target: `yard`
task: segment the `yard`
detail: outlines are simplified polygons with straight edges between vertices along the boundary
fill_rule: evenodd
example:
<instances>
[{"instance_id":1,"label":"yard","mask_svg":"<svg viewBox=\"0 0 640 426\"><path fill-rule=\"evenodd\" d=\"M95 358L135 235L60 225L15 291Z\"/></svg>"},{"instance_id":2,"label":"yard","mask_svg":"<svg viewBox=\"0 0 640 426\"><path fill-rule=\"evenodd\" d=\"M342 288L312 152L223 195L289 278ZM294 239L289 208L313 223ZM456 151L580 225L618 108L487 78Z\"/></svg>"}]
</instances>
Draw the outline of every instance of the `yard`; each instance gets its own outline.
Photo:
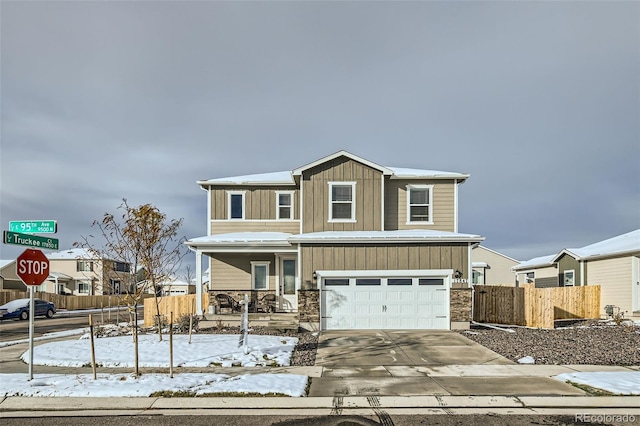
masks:
<instances>
[{"instance_id":1,"label":"yard","mask_svg":"<svg viewBox=\"0 0 640 426\"><path fill-rule=\"evenodd\" d=\"M567 365L583 364L600 365L640 365L640 324L627 322L617 326L614 322L596 321L582 321L566 326L561 326L554 329L538 329L519 327L509 328L512 332L477 326L473 326L471 330L458 331L466 337L514 361L527 356L533 357L536 364Z\"/></svg>"}]
</instances>

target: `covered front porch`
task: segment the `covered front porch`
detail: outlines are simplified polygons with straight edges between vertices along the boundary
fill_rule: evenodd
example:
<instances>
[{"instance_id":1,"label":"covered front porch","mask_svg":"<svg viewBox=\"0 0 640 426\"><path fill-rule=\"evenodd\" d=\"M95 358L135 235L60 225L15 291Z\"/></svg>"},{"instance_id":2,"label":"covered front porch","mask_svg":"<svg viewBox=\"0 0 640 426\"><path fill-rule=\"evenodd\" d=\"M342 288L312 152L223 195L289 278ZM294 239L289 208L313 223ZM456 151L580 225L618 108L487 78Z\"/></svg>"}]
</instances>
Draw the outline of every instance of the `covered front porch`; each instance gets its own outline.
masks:
<instances>
[{"instance_id":1,"label":"covered front porch","mask_svg":"<svg viewBox=\"0 0 640 426\"><path fill-rule=\"evenodd\" d=\"M277 232L240 232L234 233L219 234L191 239L186 243L196 255L196 313L200 316L239 314L239 304L247 294L251 312L256 314L283 313L294 313L298 311L299 267L299 254L297 245L293 245L287 240L292 234ZM202 306L202 292L208 292L210 302L209 306ZM203 274L203 266L207 266L207 272Z\"/></svg>"}]
</instances>

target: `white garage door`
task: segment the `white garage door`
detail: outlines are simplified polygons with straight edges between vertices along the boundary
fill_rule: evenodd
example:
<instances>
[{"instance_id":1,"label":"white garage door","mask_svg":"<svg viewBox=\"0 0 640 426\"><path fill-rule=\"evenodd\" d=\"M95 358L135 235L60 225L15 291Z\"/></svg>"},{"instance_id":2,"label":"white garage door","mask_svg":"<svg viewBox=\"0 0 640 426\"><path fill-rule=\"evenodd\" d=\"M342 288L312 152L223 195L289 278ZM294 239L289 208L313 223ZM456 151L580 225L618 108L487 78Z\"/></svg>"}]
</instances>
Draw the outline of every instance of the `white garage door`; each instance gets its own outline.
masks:
<instances>
[{"instance_id":1,"label":"white garage door","mask_svg":"<svg viewBox=\"0 0 640 426\"><path fill-rule=\"evenodd\" d=\"M324 271L324 276L319 273L321 281L321 311L322 329L330 330L351 329L450 329L449 300L450 275L417 274L410 276L405 275L391 276L376 276L374 272L360 273L356 276L340 276L338 271Z\"/></svg>"}]
</instances>

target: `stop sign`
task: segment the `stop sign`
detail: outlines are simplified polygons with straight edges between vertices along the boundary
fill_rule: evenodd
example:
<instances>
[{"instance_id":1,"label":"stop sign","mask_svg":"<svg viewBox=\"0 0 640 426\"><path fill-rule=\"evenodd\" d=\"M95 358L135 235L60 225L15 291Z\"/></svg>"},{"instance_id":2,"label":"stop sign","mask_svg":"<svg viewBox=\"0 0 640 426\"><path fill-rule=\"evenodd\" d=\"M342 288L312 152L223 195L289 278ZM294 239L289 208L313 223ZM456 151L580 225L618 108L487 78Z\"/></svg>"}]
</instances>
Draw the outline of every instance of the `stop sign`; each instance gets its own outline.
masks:
<instances>
[{"instance_id":1,"label":"stop sign","mask_svg":"<svg viewBox=\"0 0 640 426\"><path fill-rule=\"evenodd\" d=\"M46 280L49 274L49 261L42 251L34 249L26 249L17 259L17 274L26 285L40 285Z\"/></svg>"}]
</instances>

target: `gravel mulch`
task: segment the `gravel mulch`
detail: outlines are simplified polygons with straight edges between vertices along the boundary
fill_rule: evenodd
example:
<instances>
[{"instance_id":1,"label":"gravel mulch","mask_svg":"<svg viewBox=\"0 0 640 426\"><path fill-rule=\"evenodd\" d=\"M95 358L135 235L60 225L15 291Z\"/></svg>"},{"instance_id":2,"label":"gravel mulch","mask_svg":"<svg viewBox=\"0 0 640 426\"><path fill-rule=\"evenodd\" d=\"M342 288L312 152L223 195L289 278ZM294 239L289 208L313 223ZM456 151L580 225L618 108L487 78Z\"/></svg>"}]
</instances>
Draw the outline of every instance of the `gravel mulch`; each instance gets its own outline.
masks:
<instances>
[{"instance_id":1,"label":"gravel mulch","mask_svg":"<svg viewBox=\"0 0 640 426\"><path fill-rule=\"evenodd\" d=\"M475 326L470 330L464 330L458 331L464 336L516 362L527 355L533 357L536 364L565 365L579 364L604 365L640 365L640 326L629 323L621 325L598 321L586 321L567 326L554 329L538 329L515 327L509 328L513 333L495 329Z\"/></svg>"}]
</instances>

